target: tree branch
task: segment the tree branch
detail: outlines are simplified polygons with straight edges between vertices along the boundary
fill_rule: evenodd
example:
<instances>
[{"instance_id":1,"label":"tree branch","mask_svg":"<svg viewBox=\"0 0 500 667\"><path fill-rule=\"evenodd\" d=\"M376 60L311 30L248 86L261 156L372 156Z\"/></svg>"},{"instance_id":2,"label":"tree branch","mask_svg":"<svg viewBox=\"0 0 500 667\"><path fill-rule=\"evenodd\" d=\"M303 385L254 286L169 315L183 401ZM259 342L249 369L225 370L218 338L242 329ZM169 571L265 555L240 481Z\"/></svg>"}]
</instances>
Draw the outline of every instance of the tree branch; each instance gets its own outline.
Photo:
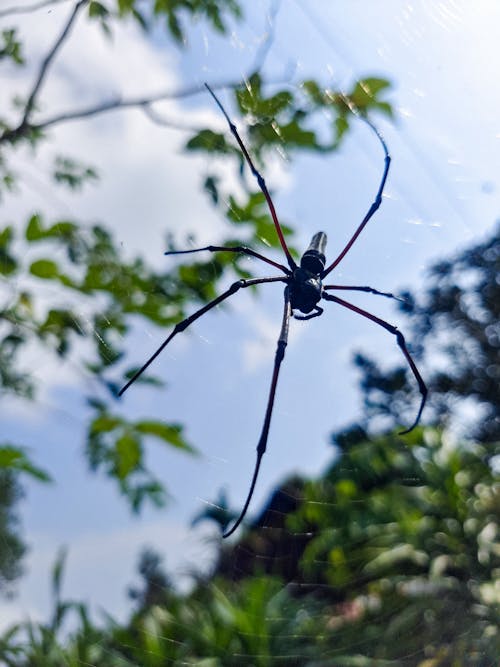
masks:
<instances>
[{"instance_id":1,"label":"tree branch","mask_svg":"<svg viewBox=\"0 0 500 667\"><path fill-rule=\"evenodd\" d=\"M48 70L59 49L68 35L71 28L81 8L88 3L89 0L80 0L76 4L67 22L60 35L42 62L39 73L31 93L27 101L20 127L27 125L29 117L34 107L37 95L43 83Z\"/></svg>"},{"instance_id":2,"label":"tree branch","mask_svg":"<svg viewBox=\"0 0 500 667\"><path fill-rule=\"evenodd\" d=\"M62 2L66 2L69 0L41 0L43 1L33 4L34 5L15 6L0 10L0 18L12 15L26 13L30 13L51 5L55 4L59 4Z\"/></svg>"},{"instance_id":3,"label":"tree branch","mask_svg":"<svg viewBox=\"0 0 500 667\"><path fill-rule=\"evenodd\" d=\"M204 83L201 83L162 92L148 96L134 97L127 99L118 98L82 109L71 111L53 116L38 123L30 123L26 120L20 124L17 128L6 130L0 135L0 144L10 142L23 136L31 131L41 131L49 127L62 123L94 116L117 109L140 108L145 109L155 102L167 100L182 99L205 91ZM211 85L212 89L216 90L224 88L236 88L241 84L241 80L236 81L222 81Z\"/></svg>"}]
</instances>

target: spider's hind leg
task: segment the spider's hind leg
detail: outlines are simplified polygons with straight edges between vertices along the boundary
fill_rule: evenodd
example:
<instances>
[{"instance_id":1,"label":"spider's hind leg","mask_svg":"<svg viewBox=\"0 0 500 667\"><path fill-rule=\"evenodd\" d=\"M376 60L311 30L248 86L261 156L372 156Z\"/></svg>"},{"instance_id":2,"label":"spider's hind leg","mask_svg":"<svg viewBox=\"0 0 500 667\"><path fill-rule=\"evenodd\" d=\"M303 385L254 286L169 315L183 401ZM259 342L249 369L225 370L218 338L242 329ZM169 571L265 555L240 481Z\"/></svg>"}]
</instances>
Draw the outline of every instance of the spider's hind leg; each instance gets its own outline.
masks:
<instances>
[{"instance_id":1,"label":"spider's hind leg","mask_svg":"<svg viewBox=\"0 0 500 667\"><path fill-rule=\"evenodd\" d=\"M266 450L278 379L281 364L285 355L285 350L288 340L289 322L291 314L289 288L285 287L285 302L281 329L279 338L277 344L272 379L263 427L257 447L257 458L249 491L243 508L238 518L231 528L222 535L224 539L234 533L245 517L248 508L251 501L258 476L262 458Z\"/></svg>"},{"instance_id":2,"label":"spider's hind leg","mask_svg":"<svg viewBox=\"0 0 500 667\"><path fill-rule=\"evenodd\" d=\"M413 430L418 424L427 399L428 391L427 387L407 347L404 335L399 331L397 327L376 316L371 313L337 297L324 293L322 298L336 303L368 319L377 324L396 337L397 344L404 356L417 382L421 396L421 400L417 415L412 425L408 428L400 432L400 435L406 434Z\"/></svg>"},{"instance_id":3,"label":"spider's hind leg","mask_svg":"<svg viewBox=\"0 0 500 667\"><path fill-rule=\"evenodd\" d=\"M355 291L359 291L373 294L382 296L396 300L402 303L407 303L406 300L391 293L381 291L369 286L363 286L341 285L327 285L322 288L325 290L338 290Z\"/></svg>"}]
</instances>

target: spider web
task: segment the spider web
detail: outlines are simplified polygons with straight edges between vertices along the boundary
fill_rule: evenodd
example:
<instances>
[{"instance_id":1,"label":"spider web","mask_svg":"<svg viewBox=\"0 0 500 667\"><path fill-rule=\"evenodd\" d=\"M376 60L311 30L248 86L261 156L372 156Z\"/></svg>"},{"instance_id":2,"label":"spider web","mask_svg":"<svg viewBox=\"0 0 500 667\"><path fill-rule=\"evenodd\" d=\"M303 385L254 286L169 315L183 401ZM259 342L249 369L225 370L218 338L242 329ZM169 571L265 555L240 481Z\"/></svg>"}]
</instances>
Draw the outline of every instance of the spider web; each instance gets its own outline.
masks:
<instances>
[{"instance_id":1,"label":"spider web","mask_svg":"<svg viewBox=\"0 0 500 667\"><path fill-rule=\"evenodd\" d=\"M291 76L291 82L311 76L343 90L363 75L385 76L394 82L395 124L376 118L394 159L382 206L335 274L337 282L374 286L389 291L420 284L425 266L489 228L497 213L491 194L497 163L493 148L495 104L490 100L493 58L483 50L472 48L480 34L487 45L494 43L484 15L478 17L463 2L423 3L416 11L412 3L341 6L287 1L244 3L245 21L232 25L231 38L217 38L201 24L190 31L188 48L180 55L168 52L160 36L147 43L130 25L117 33L113 45L102 46L102 35L78 27L49 83L46 96L63 102L87 93L98 99L116 91L134 93L189 81L239 80L258 61L269 80ZM37 406L5 402L1 409L5 437L27 443L58 482L50 489L29 483L22 518L31 549L17 600L0 606L4 626L26 617L47 618L48 603L47 576L60 544L68 545L69 555L64 587L67 598L89 600L95 612L101 607L123 621L131 610L123 601L141 546L150 545L166 556L167 569L180 588L192 586L192 571L210 573L217 549L218 531L206 522L191 528L188 522L204 507L211 507L222 488L237 509L245 499L255 459L255 447L262 424L282 306L280 285L263 286L257 298L245 292L201 320L162 355L154 370L168 381L166 393L138 389L125 403L130 415L153 415L186 425L188 438L202 454L197 458L159 448L147 452L151 464L173 497L165 512L146 509L138 520L131 518L113 487L82 470L80 451L85 416L81 406L81 387L89 383L81 364L84 351L59 368L33 350L25 364L43 389ZM17 157L23 196L7 196L2 220L25 219L37 206L51 212L51 218L103 219L114 230L127 255L144 254L155 267L176 259L162 257L166 228L180 241L193 232L198 246L219 241L228 230L200 191L201 176L209 170L208 160L184 155L185 133L152 124L136 110L102 117L94 122L63 125L54 132L54 142L71 148L81 160L96 165L102 177L101 185L70 196L55 194L45 175L54 151L53 145L42 148L35 162L27 152ZM307 323L292 322L289 345L281 374L270 436L249 518L256 517L278 483L293 474L314 477L335 459L328 435L356 418L360 409L352 358L353 350L375 351L385 366L401 359L393 338L351 314L332 307L320 318ZM316 230L327 231L329 258L342 248L374 198L384 160L372 136L361 124L353 129L341 150L325 159L311 154L292 161L277 152L265 171L280 219L296 228L296 245L303 250ZM190 127L209 124L224 129L224 121L207 95L190 102L170 104L167 111ZM130 352L140 364L163 339L166 332L137 323ZM397 325L397 315L390 301L362 295L355 302ZM21 24L32 45L34 65L45 46L38 23L28 20ZM64 2L49 13L36 14L49 30L65 15ZM77 80L93 82L82 92L71 75L81 68L82 44L86 44L85 74ZM259 276L270 273L250 258L247 263ZM237 188L236 178L220 163L221 174ZM85 304L75 303L75 315L86 320ZM57 295L49 289L40 297L47 305ZM348 649L353 655L363 650L355 641ZM235 560L234 578L239 579L239 565ZM228 109L237 124L237 111Z\"/></svg>"}]
</instances>

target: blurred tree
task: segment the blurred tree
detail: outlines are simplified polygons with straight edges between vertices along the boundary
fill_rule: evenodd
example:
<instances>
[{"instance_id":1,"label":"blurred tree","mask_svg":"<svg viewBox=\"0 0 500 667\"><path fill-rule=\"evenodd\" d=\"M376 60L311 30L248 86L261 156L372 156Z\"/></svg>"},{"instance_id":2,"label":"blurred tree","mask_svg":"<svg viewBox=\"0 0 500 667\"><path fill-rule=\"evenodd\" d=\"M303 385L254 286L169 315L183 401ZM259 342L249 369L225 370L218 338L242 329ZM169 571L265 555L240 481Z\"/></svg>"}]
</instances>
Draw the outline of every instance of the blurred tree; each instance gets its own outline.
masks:
<instances>
[{"instance_id":1,"label":"blurred tree","mask_svg":"<svg viewBox=\"0 0 500 667\"><path fill-rule=\"evenodd\" d=\"M20 486L13 471L0 468L0 594L9 594L11 582L17 578L21 572L20 560L24 553L26 548L19 536L18 519L15 506L21 494Z\"/></svg>"},{"instance_id":2,"label":"blurred tree","mask_svg":"<svg viewBox=\"0 0 500 667\"><path fill-rule=\"evenodd\" d=\"M51 480L45 472L34 466L25 452L19 447L4 442L0 447L0 594L8 595L13 592L12 582L21 574L20 560L26 550L25 545L18 534L20 522L15 507L23 495L22 487L19 482L19 475L28 475L40 481L47 482Z\"/></svg>"},{"instance_id":3,"label":"blurred tree","mask_svg":"<svg viewBox=\"0 0 500 667\"><path fill-rule=\"evenodd\" d=\"M420 429L409 436L387 435L370 438L358 427L335 437L339 457L323 477L307 484L300 512L289 518L288 527L294 533L309 532L312 536L305 550L301 565L303 580L332 602L335 610L356 610L353 619L340 617L338 625L346 630L331 643L341 656L357 638L363 636L363 654L373 659L402 660L411 655L408 664L418 664L426 658L436 658L435 664L489 664L500 649L500 638L496 623L500 609L497 575L500 564L500 492L496 475L490 466L487 445L452 443L448 437L431 428Z\"/></svg>"},{"instance_id":4,"label":"blurred tree","mask_svg":"<svg viewBox=\"0 0 500 667\"><path fill-rule=\"evenodd\" d=\"M499 359L500 339L500 285L498 279L500 272L500 226L498 225L487 238L467 248L450 258L435 264L429 269L427 286L418 297L409 291L405 294L406 303L399 307L410 316L411 340L419 341L420 350L430 362L426 379L430 388L430 406L434 408L434 422L445 424L452 419L455 428L459 427L464 435L490 444L492 456L498 452L497 446L491 444L500 442L500 363ZM374 361L359 353L355 360L362 373L361 385L366 409L364 424L379 414L389 416L392 423L398 423L411 395L411 390L405 380L406 372L402 367L382 371ZM468 423L466 415L471 415Z\"/></svg>"},{"instance_id":5,"label":"blurred tree","mask_svg":"<svg viewBox=\"0 0 500 667\"><path fill-rule=\"evenodd\" d=\"M167 604L169 593L172 587L169 577L165 572L162 566L162 557L154 550L150 548L146 548L141 551L139 561L138 570L142 580L140 589L134 586L129 588L128 594L130 599L134 600L140 613L142 613L155 605L162 604Z\"/></svg>"}]
</instances>

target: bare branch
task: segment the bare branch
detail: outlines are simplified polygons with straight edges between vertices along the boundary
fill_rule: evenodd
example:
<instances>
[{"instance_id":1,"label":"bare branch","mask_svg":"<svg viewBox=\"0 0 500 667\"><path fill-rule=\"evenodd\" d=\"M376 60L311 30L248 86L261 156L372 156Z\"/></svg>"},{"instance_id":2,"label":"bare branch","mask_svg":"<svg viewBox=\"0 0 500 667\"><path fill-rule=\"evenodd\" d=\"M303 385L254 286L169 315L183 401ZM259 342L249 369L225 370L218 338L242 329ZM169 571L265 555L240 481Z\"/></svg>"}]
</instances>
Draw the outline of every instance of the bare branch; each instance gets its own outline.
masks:
<instances>
[{"instance_id":1,"label":"bare branch","mask_svg":"<svg viewBox=\"0 0 500 667\"><path fill-rule=\"evenodd\" d=\"M17 14L30 13L51 5L58 4L62 2L66 2L69 0L42 0L42 1L31 5L15 6L0 10L0 18L4 18L4 17Z\"/></svg>"},{"instance_id":2,"label":"bare branch","mask_svg":"<svg viewBox=\"0 0 500 667\"><path fill-rule=\"evenodd\" d=\"M28 123L28 119L34 107L37 95L43 83L49 67L61 46L68 35L71 28L81 8L88 3L89 0L80 0L76 4L60 35L42 62L39 73L27 102L22 120L20 126L22 127Z\"/></svg>"},{"instance_id":3,"label":"bare branch","mask_svg":"<svg viewBox=\"0 0 500 667\"><path fill-rule=\"evenodd\" d=\"M117 98L82 109L67 112L50 117L37 123L23 122L16 128L4 131L0 136L0 144L15 140L32 131L41 131L52 126L71 121L96 116L111 111L120 109L139 108L144 109L159 101L180 99L192 96L205 91L204 83L201 83L165 91L148 96L132 97L127 99ZM241 80L236 81L222 81L211 86L214 90L226 88L236 88L241 84Z\"/></svg>"},{"instance_id":4,"label":"bare branch","mask_svg":"<svg viewBox=\"0 0 500 667\"><path fill-rule=\"evenodd\" d=\"M199 133L202 129L201 127L197 127L179 122L179 121L170 119L159 113L149 104L142 105L142 110L148 119L157 125L183 131L186 131L192 133Z\"/></svg>"}]
</instances>

